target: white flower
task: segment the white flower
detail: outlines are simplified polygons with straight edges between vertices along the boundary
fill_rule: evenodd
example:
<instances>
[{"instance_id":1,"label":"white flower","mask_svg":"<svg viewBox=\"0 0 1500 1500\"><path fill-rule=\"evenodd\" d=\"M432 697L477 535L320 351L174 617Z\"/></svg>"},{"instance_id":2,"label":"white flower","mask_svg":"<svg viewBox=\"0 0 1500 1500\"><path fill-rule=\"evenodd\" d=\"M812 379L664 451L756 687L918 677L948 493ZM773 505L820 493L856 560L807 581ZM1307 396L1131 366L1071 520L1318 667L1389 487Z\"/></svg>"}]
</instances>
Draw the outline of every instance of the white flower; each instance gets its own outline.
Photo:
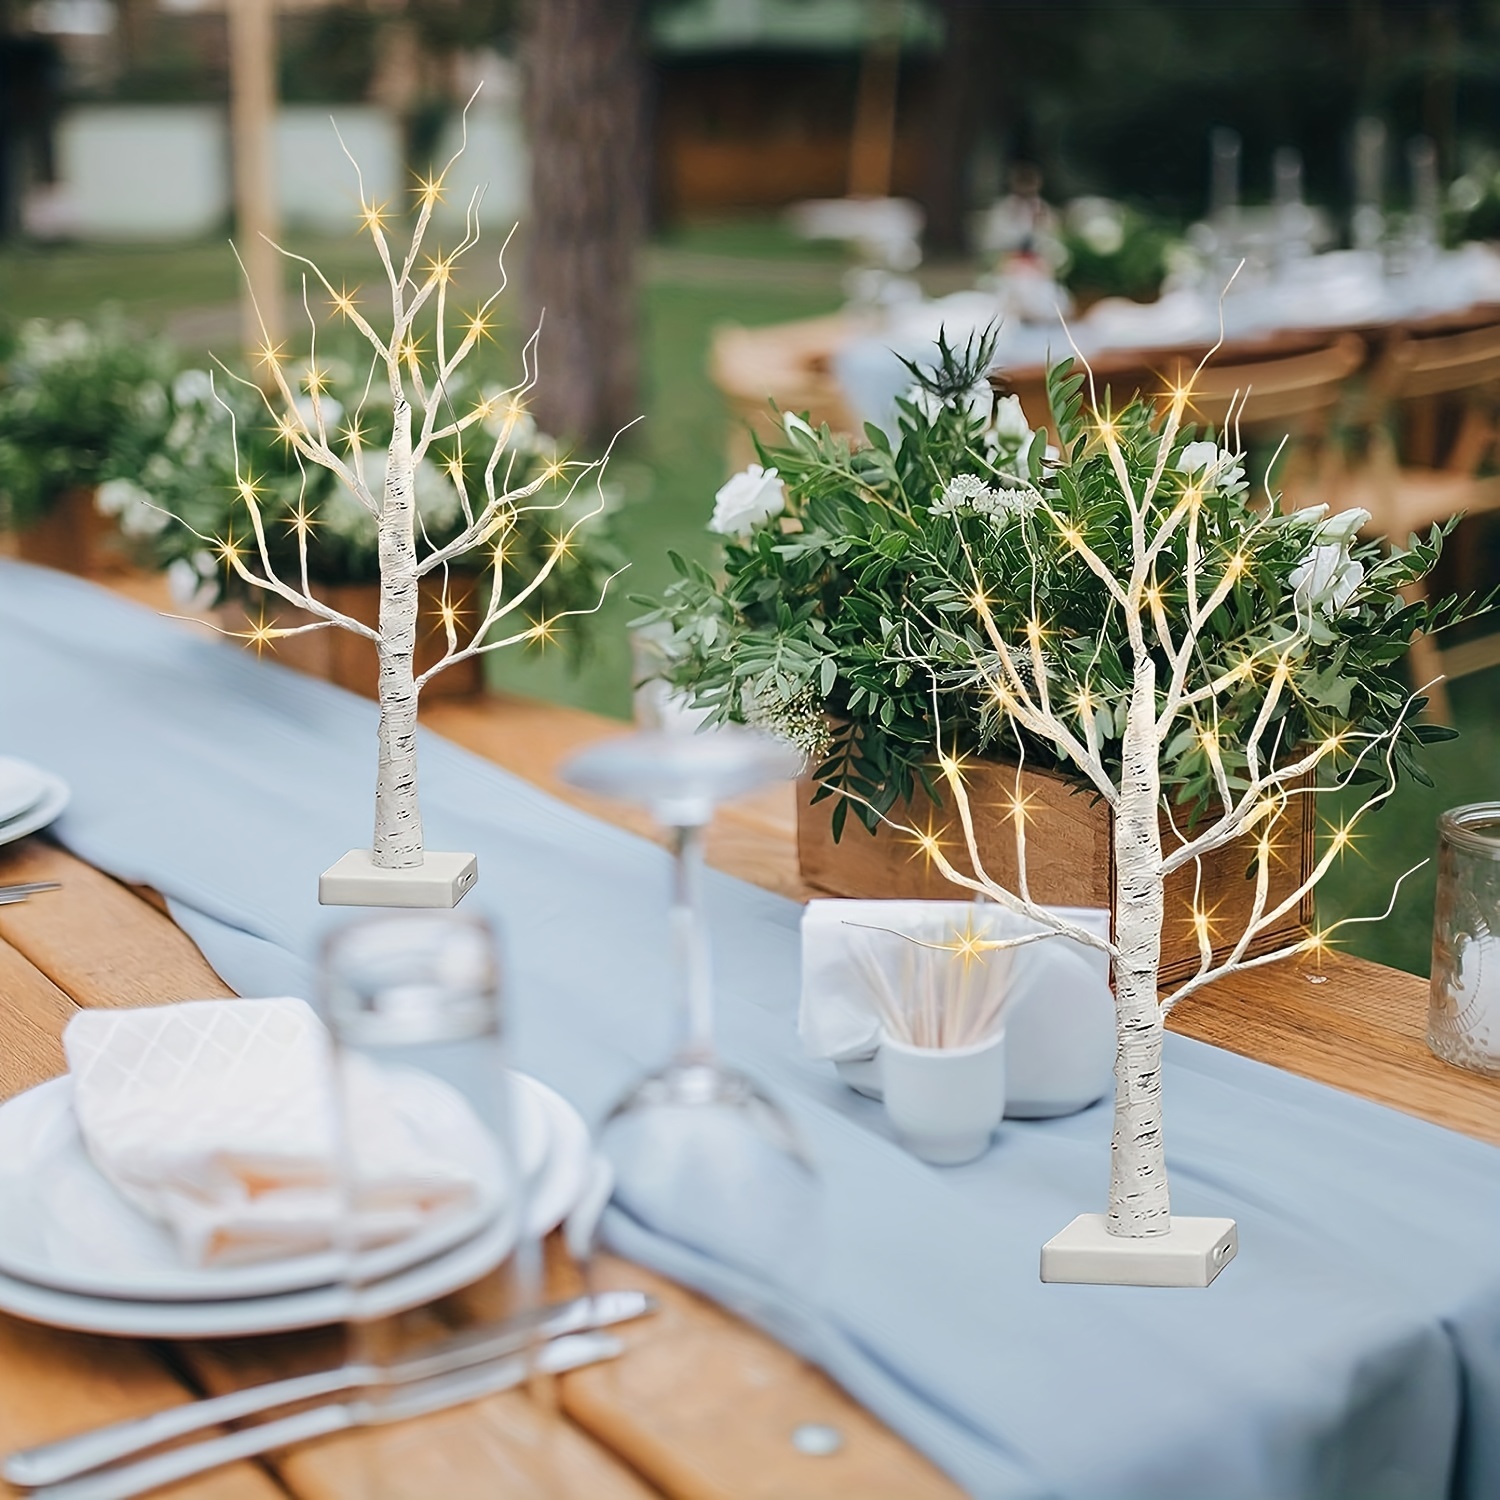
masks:
<instances>
[{"instance_id":1,"label":"white flower","mask_svg":"<svg viewBox=\"0 0 1500 1500\"><path fill-rule=\"evenodd\" d=\"M1205 440L1187 444L1180 453L1176 465L1178 471L1188 475L1200 474L1203 487L1232 488L1244 479L1244 470L1240 455L1219 447L1215 442Z\"/></svg>"},{"instance_id":2,"label":"white flower","mask_svg":"<svg viewBox=\"0 0 1500 1500\"><path fill-rule=\"evenodd\" d=\"M784 412L783 417L783 426L789 440L794 440L799 435L816 440L816 434L810 425L803 419L790 412Z\"/></svg>"},{"instance_id":3,"label":"white flower","mask_svg":"<svg viewBox=\"0 0 1500 1500\"><path fill-rule=\"evenodd\" d=\"M1019 396L1012 394L1001 398L996 404L991 423L992 430L996 437L1006 443L1029 444L1032 433L1025 416Z\"/></svg>"},{"instance_id":4,"label":"white flower","mask_svg":"<svg viewBox=\"0 0 1500 1500\"><path fill-rule=\"evenodd\" d=\"M208 372L198 369L190 369L180 372L175 378L172 385L172 400L178 408L190 405L209 406L213 399L213 382Z\"/></svg>"},{"instance_id":5,"label":"white flower","mask_svg":"<svg viewBox=\"0 0 1500 1500\"><path fill-rule=\"evenodd\" d=\"M976 475L963 474L952 477L947 483L939 499L930 507L931 513L936 515L951 514L961 510L976 510L981 508L980 503L983 499L992 499L996 493L988 484Z\"/></svg>"},{"instance_id":6,"label":"white flower","mask_svg":"<svg viewBox=\"0 0 1500 1500\"><path fill-rule=\"evenodd\" d=\"M153 496L126 479L112 479L100 485L95 496L96 507L102 514L115 516L122 533L131 538L144 538L159 534L167 525L171 517L157 504Z\"/></svg>"},{"instance_id":7,"label":"white flower","mask_svg":"<svg viewBox=\"0 0 1500 1500\"><path fill-rule=\"evenodd\" d=\"M318 399L326 429L334 429L342 421L345 409L342 403L328 393L321 393ZM303 426L311 433L317 433L317 415L311 395L299 395L294 402L294 408Z\"/></svg>"},{"instance_id":8,"label":"white flower","mask_svg":"<svg viewBox=\"0 0 1500 1500\"><path fill-rule=\"evenodd\" d=\"M1371 520L1371 512L1362 508L1351 508L1337 513L1322 523L1317 534L1317 540L1321 545L1351 546L1359 531Z\"/></svg>"},{"instance_id":9,"label":"white flower","mask_svg":"<svg viewBox=\"0 0 1500 1500\"><path fill-rule=\"evenodd\" d=\"M443 532L460 520L461 507L456 487L434 464L425 459L417 466L414 477L414 496L417 513L422 523L433 532ZM370 541L376 536L377 522L359 498L342 483L333 489L321 510L321 520L336 534L352 540ZM386 450L378 449L364 453L363 482L378 507L384 503L388 458Z\"/></svg>"},{"instance_id":10,"label":"white flower","mask_svg":"<svg viewBox=\"0 0 1500 1500\"><path fill-rule=\"evenodd\" d=\"M206 609L217 603L220 592L217 565L212 555L205 551L198 551L189 558L176 558L169 564L166 573L169 590L175 602L185 608L196 610Z\"/></svg>"},{"instance_id":11,"label":"white flower","mask_svg":"<svg viewBox=\"0 0 1500 1500\"><path fill-rule=\"evenodd\" d=\"M1120 216L1100 213L1086 220L1079 228L1080 237L1092 252L1102 257L1114 255L1123 247L1125 236L1124 224Z\"/></svg>"},{"instance_id":12,"label":"white flower","mask_svg":"<svg viewBox=\"0 0 1500 1500\"><path fill-rule=\"evenodd\" d=\"M437 531L445 530L455 525L461 518L461 502L455 483L432 463L425 459L417 466L414 486L417 511L425 525Z\"/></svg>"},{"instance_id":13,"label":"white flower","mask_svg":"<svg viewBox=\"0 0 1500 1500\"><path fill-rule=\"evenodd\" d=\"M1288 576L1299 611L1310 615L1315 609L1331 620L1342 612L1363 581L1365 570L1361 563L1351 558L1346 544L1334 543L1313 547Z\"/></svg>"},{"instance_id":14,"label":"white flower","mask_svg":"<svg viewBox=\"0 0 1500 1500\"><path fill-rule=\"evenodd\" d=\"M994 393L987 381L981 381L972 387L945 400L922 384L913 384L905 394L904 399L918 410L929 422L934 421L946 405L963 410L971 419L986 422L990 419Z\"/></svg>"},{"instance_id":15,"label":"white flower","mask_svg":"<svg viewBox=\"0 0 1500 1500\"><path fill-rule=\"evenodd\" d=\"M1030 514L1038 503L1038 497L1028 490L1017 488L996 488L972 474L961 474L949 480L940 497L929 509L933 515L951 515L965 511L990 517L1000 523L1007 523L1016 518Z\"/></svg>"},{"instance_id":16,"label":"white flower","mask_svg":"<svg viewBox=\"0 0 1500 1500\"><path fill-rule=\"evenodd\" d=\"M733 476L716 492L714 510L708 529L721 534L742 534L756 524L781 513L785 506L785 487L775 468L764 469L758 464L750 464L747 469ZM787 422L800 421L788 415Z\"/></svg>"},{"instance_id":17,"label":"white flower","mask_svg":"<svg viewBox=\"0 0 1500 1500\"><path fill-rule=\"evenodd\" d=\"M1342 612L1362 583L1365 575L1364 566L1349 555L1358 533L1371 518L1370 513L1362 508L1350 508L1325 519L1326 506L1311 507L1291 519L1319 520L1311 548L1288 576L1300 612L1317 610L1330 619Z\"/></svg>"},{"instance_id":18,"label":"white flower","mask_svg":"<svg viewBox=\"0 0 1500 1500\"><path fill-rule=\"evenodd\" d=\"M1176 466L1179 471L1190 475L1217 464L1219 453L1218 445L1211 441L1199 441L1185 445L1178 458Z\"/></svg>"}]
</instances>

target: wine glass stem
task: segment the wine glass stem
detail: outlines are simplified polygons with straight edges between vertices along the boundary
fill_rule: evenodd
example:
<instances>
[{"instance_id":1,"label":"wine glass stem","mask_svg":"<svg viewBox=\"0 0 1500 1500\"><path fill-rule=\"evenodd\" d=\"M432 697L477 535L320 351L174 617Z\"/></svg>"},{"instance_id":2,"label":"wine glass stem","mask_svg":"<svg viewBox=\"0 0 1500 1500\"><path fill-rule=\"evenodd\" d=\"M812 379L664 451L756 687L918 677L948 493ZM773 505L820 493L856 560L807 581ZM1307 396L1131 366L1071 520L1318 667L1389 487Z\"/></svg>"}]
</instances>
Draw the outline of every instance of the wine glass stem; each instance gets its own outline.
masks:
<instances>
[{"instance_id":1,"label":"wine glass stem","mask_svg":"<svg viewBox=\"0 0 1500 1500\"><path fill-rule=\"evenodd\" d=\"M700 826L684 826L675 831L674 889L671 919L685 1001L686 1021L685 1056L696 1061L708 1062L713 1056L713 1011L711 959L702 903L704 829Z\"/></svg>"}]
</instances>

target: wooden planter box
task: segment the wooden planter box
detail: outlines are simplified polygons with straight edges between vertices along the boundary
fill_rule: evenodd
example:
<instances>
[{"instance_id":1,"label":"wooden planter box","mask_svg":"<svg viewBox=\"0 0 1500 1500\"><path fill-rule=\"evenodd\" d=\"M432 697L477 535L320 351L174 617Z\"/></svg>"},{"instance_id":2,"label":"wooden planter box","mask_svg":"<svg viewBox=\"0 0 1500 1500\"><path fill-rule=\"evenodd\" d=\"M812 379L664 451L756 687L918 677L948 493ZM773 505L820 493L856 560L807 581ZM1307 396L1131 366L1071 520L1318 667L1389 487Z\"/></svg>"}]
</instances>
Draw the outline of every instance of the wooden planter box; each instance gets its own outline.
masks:
<instances>
[{"instance_id":1,"label":"wooden planter box","mask_svg":"<svg viewBox=\"0 0 1500 1500\"><path fill-rule=\"evenodd\" d=\"M302 635L279 638L269 647L276 660L370 698L378 697L378 659L374 642L350 632L332 627ZM313 622L314 617L266 593L262 598L220 605L213 613L214 623L222 630L242 632L262 618L284 629ZM434 576L421 580L415 670L419 674L433 665L447 648L440 617L441 581ZM378 618L379 585L373 584L314 585L316 596L338 610L374 627ZM423 697L456 698L479 695L484 689L483 657L474 657L439 672L423 689ZM449 575L448 593L463 623L474 623L481 604L476 577L454 572Z\"/></svg>"},{"instance_id":2,"label":"wooden planter box","mask_svg":"<svg viewBox=\"0 0 1500 1500\"><path fill-rule=\"evenodd\" d=\"M1027 799L1028 876L1032 898L1042 904L1113 909L1113 817L1107 806L1054 773L1028 769L1021 773L1021 795ZM886 826L872 836L850 811L839 843L832 838L831 818L837 795L811 803L816 784L806 777L798 786L798 853L803 881L825 894L857 898L962 899L963 891L949 883L909 838ZM990 876L1013 890L1017 876L1014 829L1008 811L1016 786L1015 767L982 762L968 766L966 780L982 859ZM1201 903L1211 914L1216 958L1228 955L1253 904L1254 884L1244 878L1254 856L1254 841L1246 838L1203 859ZM1160 977L1166 983L1196 972L1200 958L1193 918L1194 870L1188 865L1167 880ZM1304 881L1314 858L1314 797L1296 797L1285 816L1272 869L1268 907L1274 907ZM972 873L957 813L949 801L937 807L920 791L900 817L909 826L939 834L949 862L964 874ZM1260 954L1296 941L1314 918L1311 893L1247 951ZM1163 819L1164 847L1177 843Z\"/></svg>"},{"instance_id":3,"label":"wooden planter box","mask_svg":"<svg viewBox=\"0 0 1500 1500\"><path fill-rule=\"evenodd\" d=\"M94 489L85 487L69 490L59 496L47 513L32 525L15 533L14 553L26 561L85 576L123 571L130 565L125 546L113 519L100 513L94 505Z\"/></svg>"}]
</instances>

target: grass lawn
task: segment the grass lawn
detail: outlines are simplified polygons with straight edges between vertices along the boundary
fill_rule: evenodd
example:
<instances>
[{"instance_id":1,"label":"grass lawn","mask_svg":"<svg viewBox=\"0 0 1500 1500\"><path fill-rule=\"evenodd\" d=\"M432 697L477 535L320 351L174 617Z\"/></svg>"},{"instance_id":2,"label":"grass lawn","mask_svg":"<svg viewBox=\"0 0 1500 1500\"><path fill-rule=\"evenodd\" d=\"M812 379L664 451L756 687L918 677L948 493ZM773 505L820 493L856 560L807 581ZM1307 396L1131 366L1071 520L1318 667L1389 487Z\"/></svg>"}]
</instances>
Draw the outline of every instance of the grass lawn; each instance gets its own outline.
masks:
<instances>
[{"instance_id":1,"label":"grass lawn","mask_svg":"<svg viewBox=\"0 0 1500 1500\"><path fill-rule=\"evenodd\" d=\"M777 224L701 225L654 244L647 256L641 302L644 424L612 470L625 499L616 521L617 535L632 564L602 613L595 646L580 672L571 675L559 652L523 657L510 652L490 662L496 684L622 717L629 714L630 675L626 623L638 610L628 596L655 594L669 577L667 548L710 559L715 545L704 529L715 490L725 476L726 411L704 371L712 330L721 323L763 324L826 312L840 304L839 258L792 240ZM165 248L8 249L0 253L0 307L8 318L88 314L107 301L146 326L179 329L190 358L212 328L211 344L232 346L238 272L225 244ZM1467 801L1500 799L1500 673L1499 669L1454 685L1453 700L1462 737L1429 753L1435 790L1408 784L1362 827L1368 831L1320 889L1320 920L1382 912L1395 876L1435 851L1435 819L1441 810ZM1343 947L1421 974L1428 965L1434 875L1430 866L1406 882L1390 920L1343 929ZM334 280L369 281L370 248L351 238L295 246L313 255ZM1320 809L1331 820L1348 814L1348 798L1327 798ZM955 283L952 270L936 278L943 290Z\"/></svg>"}]
</instances>

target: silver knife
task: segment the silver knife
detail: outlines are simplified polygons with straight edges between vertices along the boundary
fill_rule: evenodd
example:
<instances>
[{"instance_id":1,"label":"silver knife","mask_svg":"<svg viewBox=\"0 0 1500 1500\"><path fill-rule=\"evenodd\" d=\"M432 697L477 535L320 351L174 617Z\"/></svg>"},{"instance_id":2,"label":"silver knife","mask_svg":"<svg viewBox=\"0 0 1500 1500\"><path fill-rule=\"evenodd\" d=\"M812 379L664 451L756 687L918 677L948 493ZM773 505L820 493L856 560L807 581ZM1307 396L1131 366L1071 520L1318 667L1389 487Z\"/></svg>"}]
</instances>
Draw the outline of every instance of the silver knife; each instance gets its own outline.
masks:
<instances>
[{"instance_id":1,"label":"silver knife","mask_svg":"<svg viewBox=\"0 0 1500 1500\"><path fill-rule=\"evenodd\" d=\"M364 1386L394 1385L425 1380L522 1352L531 1339L547 1340L630 1321L655 1311L655 1300L639 1290L616 1290L547 1307L506 1325L503 1330L477 1330L444 1338L419 1355L376 1370L352 1364L264 1383L108 1425L11 1454L0 1467L0 1474L13 1485L30 1488L50 1486L186 1435L286 1405L335 1395Z\"/></svg>"},{"instance_id":2,"label":"silver knife","mask_svg":"<svg viewBox=\"0 0 1500 1500\"><path fill-rule=\"evenodd\" d=\"M286 1417L211 1438L133 1463L109 1468L33 1491L33 1500L124 1500L242 1459L350 1429L409 1419L482 1398L520 1384L528 1376L528 1356L516 1353L504 1359L397 1386L388 1394L326 1403ZM536 1352L535 1368L546 1373L561 1373L623 1353L624 1345L612 1335L596 1331L563 1336L542 1345Z\"/></svg>"},{"instance_id":3,"label":"silver knife","mask_svg":"<svg viewBox=\"0 0 1500 1500\"><path fill-rule=\"evenodd\" d=\"M35 882L0 885L0 898L22 898L34 894L61 888L61 883L54 881Z\"/></svg>"}]
</instances>

